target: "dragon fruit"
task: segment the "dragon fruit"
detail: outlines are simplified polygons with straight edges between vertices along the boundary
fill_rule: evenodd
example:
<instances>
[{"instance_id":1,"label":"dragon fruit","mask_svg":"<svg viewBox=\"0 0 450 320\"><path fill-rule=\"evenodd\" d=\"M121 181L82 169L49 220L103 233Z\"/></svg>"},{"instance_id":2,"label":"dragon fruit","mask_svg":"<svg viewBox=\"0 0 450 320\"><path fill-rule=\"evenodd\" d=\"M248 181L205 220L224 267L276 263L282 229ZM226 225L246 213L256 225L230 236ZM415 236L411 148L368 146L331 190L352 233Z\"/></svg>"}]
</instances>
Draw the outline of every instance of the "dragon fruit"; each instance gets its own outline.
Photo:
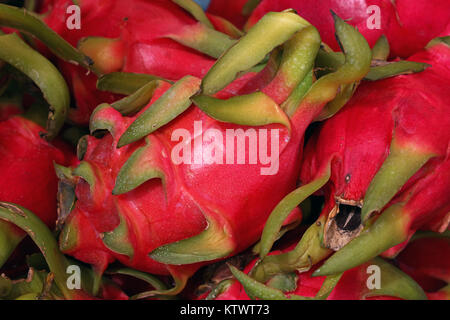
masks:
<instances>
[{"instance_id":1,"label":"dragon fruit","mask_svg":"<svg viewBox=\"0 0 450 320\"><path fill-rule=\"evenodd\" d=\"M189 12L184 10L173 1L159 0L148 1L144 0L122 1L117 0L104 2L100 5L94 0L81 0L79 4L82 15L81 28L71 30L66 27L66 20L69 15L65 12L69 6L73 5L73 1L45 0L40 11L48 25L71 44L77 47L95 61L93 68L97 69L97 74L107 74L113 72L131 72L148 74L171 80L178 80L187 75L202 77L214 63L214 59L169 39L171 35L185 28L201 24ZM97 75L93 73L86 74L86 70L70 63L62 61L59 65L73 92L76 102L77 108L72 110L70 117L76 123L87 124L92 111L101 103L106 102L111 103L118 99L117 95L96 89Z\"/></svg>"},{"instance_id":2,"label":"dragon fruit","mask_svg":"<svg viewBox=\"0 0 450 320\"><path fill-rule=\"evenodd\" d=\"M245 27L245 34L239 28L259 1L236 1L227 10L238 10L242 15L230 15L216 0L206 14L193 0L153 1L133 1L134 7L120 0L100 4L87 0L79 1L83 15L81 29L69 30L66 23L70 1L45 0L39 9L48 26L32 13L0 4L0 24L12 28L0 33L0 58L33 79L51 108L43 141L49 162L52 154L47 148L64 149L55 139L69 111L73 122L90 124L91 134L80 139L77 150L79 161L71 161L70 152L63 151L55 166L58 179L58 219L41 215L41 203L26 203L0 193L1 251L6 253L27 232L43 253L27 259L30 274L27 281L16 281L0 276L0 299L129 299L163 298L180 293L197 269L240 253L261 238L254 250L261 256L249 264L243 272L231 266L232 278L220 283L207 298L232 299L426 299L442 299L448 296L448 277L434 256L424 263L425 243L446 251L445 239L411 239L416 230L448 230L450 205L444 194L449 187L448 130L449 121L442 93L448 81L448 47L441 38L407 61L386 62L390 50L381 32L385 32L392 48L391 55L406 56L422 48L431 36L443 31L431 22L420 33L402 19L415 15L404 3L373 2L382 8L382 30L371 30L358 19L352 21L374 47L372 51L362 35L332 12L340 52L332 52L313 25L291 10L256 16L274 3L263 1ZM297 245L268 254L274 243L303 220L298 204L315 192L325 196L325 204L317 221L308 227ZM27 42L55 55L74 94L78 109L69 110L69 91L63 79L51 63L27 45L15 29L32 35L43 43L27 38ZM83 269L82 289L67 290L68 265ZM369 289L368 269L380 269L382 289ZM13 149L24 144L2 139L9 150L4 163L18 162ZM331 118L322 125L314 126L303 157L304 132L312 122ZM125 293L127 275L147 283L141 288ZM2 122L28 128L33 123L18 116ZM330 31L326 19L317 23L326 41ZM0 105L0 118L9 118L14 109ZM57 247L64 253L93 266L93 270L63 255ZM59 233L59 244L50 230L56 220ZM32 173L46 174L44 181L50 181L47 167ZM142 32L148 20L152 22L152 32ZM371 83L360 80L377 80L407 73L393 78ZM435 1L420 5L436 9ZM443 20L447 14L441 11L435 20ZM294 191L298 175L303 185ZM0 95L5 83L0 73ZM286 9L281 1L275 11ZM373 3L359 3L363 10ZM394 40L413 39L413 44ZM29 191L17 189L20 197ZM164 276L162 282L150 273ZM378 256L396 259L391 263ZM168 285L171 274L174 287Z\"/></svg>"},{"instance_id":3,"label":"dragon fruit","mask_svg":"<svg viewBox=\"0 0 450 320\"><path fill-rule=\"evenodd\" d=\"M286 197L276 208L267 222L262 239L262 259L267 254L275 240L276 234L280 227L279 222L290 208L318 190L325 196L325 204L316 223L312 225L293 252L265 258L256 268L255 277L261 280L280 270L308 269L337 250L314 274L321 275L335 274L357 266L382 253L387 257L394 257L406 244L415 231L421 229L443 232L448 228L450 203L446 193L449 187L449 133L447 129L450 121L444 92L448 82L448 65L450 50L446 42L436 41L427 49L411 57L410 60L427 63L431 66L423 72L412 75L403 75L379 81L363 83L349 103L331 119L325 122L313 136L306 147L301 174L302 187Z\"/></svg>"},{"instance_id":4,"label":"dragon fruit","mask_svg":"<svg viewBox=\"0 0 450 320\"><path fill-rule=\"evenodd\" d=\"M200 266L239 252L258 240L268 215L281 198L295 187L295 178L298 173L304 132L309 124L336 95L340 85L360 80L370 69L371 51L363 37L353 28L335 15L337 36L341 39L347 58L343 67L319 79L312 84L311 71L320 43L320 37L311 25L292 12L268 14L219 59L202 80L192 76L187 76L173 84L160 80L151 81L132 95L110 105L102 104L93 113L90 124L91 133L103 131L103 137L88 136L80 141L79 151L82 161L74 171L58 168L63 183L73 183L77 199L70 214L71 202L67 206L67 216L59 245L64 252L92 265L99 274L114 260L138 270L158 274L170 274L175 278L176 286L163 294L174 294L182 289L188 277ZM225 138L216 141L218 135L225 137L230 131L246 133L243 126L252 126L260 132L270 132L270 137L261 135L259 155L269 150L272 157L279 155L276 166L269 169L266 161L245 163L245 158L217 158L218 151L227 149ZM254 66L281 43L288 54L283 55L279 66L269 81L261 81L258 76L272 70L270 64L256 75L244 76L236 80L237 86L263 84L259 91L239 96L230 95L230 89L237 74ZM148 90L153 94L150 103L140 110L132 103ZM284 223L300 219L295 209ZM188 160L174 163L174 154ZM304 95L304 78L310 90ZM250 145L246 143L244 152L249 153ZM273 35L267 39L261 35ZM191 99L197 107L191 106Z\"/></svg>"},{"instance_id":5,"label":"dragon fruit","mask_svg":"<svg viewBox=\"0 0 450 320\"><path fill-rule=\"evenodd\" d=\"M41 138L40 133L45 129L31 121L19 116L15 116L0 123L0 170L2 178L0 182L0 200L19 204L32 210L49 226L54 226L57 214L56 199L58 179L54 171L53 162L63 165L70 165L74 157L68 148L59 143L50 143ZM2 223L2 246L0 264L3 264L17 243L24 237L24 233L8 224ZM7 234L11 235L9 240Z\"/></svg>"},{"instance_id":6,"label":"dragon fruit","mask_svg":"<svg viewBox=\"0 0 450 320\"><path fill-rule=\"evenodd\" d=\"M248 28L262 17L265 13L273 11L280 11L291 8L295 9L299 14L317 27L324 42L336 51L339 47L332 32L333 22L329 15L329 10L333 10L340 16L345 19L362 33L372 47L381 35L386 35L391 46L391 56L406 58L425 47L427 43L436 37L449 35L450 31L450 5L448 1L432 0L426 0L414 1L414 4L407 0L392 1L388 0L366 0L362 1L328 0L311 1L307 0L263 0L253 12L247 23ZM375 18L379 18L379 26L378 24ZM230 1L215 1L225 3Z\"/></svg>"},{"instance_id":7,"label":"dragon fruit","mask_svg":"<svg viewBox=\"0 0 450 320\"><path fill-rule=\"evenodd\" d=\"M5 62L10 65L3 64L3 68L14 66L17 74L20 71L31 79L42 92L43 102L30 107L23 116L14 116L8 119L6 115L0 126L0 170L2 177L0 184L0 201L14 202L36 212L47 225L53 225L56 219L56 198L58 180L54 172L53 162L57 162L63 165L72 165L75 156L65 145L58 141L50 142L57 134L63 125L69 104L69 94L65 81L54 66L46 59L30 47L15 33L7 34L0 32L0 61ZM2 222L1 242L2 248L1 252L0 265L4 263L13 249L23 237L24 233L8 224ZM43 122L38 111L45 107L44 99L48 102L50 110L49 115L44 115ZM2 110L11 110L11 106L6 105ZM47 121L47 131L43 127ZM20 87L14 89L21 91ZM13 82L11 86L16 87Z\"/></svg>"},{"instance_id":8,"label":"dragon fruit","mask_svg":"<svg viewBox=\"0 0 450 320\"><path fill-rule=\"evenodd\" d=\"M0 298L8 300L87 300L106 299L125 300L129 297L110 280L105 278L99 278L88 268L76 261L67 259L58 249L58 244L53 234L40 218L22 206L12 203L0 201L0 221L6 221L27 232L30 237L41 250L41 254L34 254L26 258L29 271L26 279L19 279L11 280L4 273L0 277ZM78 284L74 284L71 278L72 271L78 269L81 275Z\"/></svg>"}]
</instances>

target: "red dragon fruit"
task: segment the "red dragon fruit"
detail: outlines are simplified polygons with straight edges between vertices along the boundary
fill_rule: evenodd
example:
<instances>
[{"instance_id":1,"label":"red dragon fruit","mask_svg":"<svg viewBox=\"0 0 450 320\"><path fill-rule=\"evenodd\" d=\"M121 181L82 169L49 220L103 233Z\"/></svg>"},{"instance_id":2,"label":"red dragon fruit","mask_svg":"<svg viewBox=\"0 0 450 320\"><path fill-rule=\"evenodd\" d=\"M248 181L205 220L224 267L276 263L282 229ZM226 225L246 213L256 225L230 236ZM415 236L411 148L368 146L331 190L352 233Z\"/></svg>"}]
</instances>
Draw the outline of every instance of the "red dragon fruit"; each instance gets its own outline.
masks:
<instances>
[{"instance_id":1,"label":"red dragon fruit","mask_svg":"<svg viewBox=\"0 0 450 320\"><path fill-rule=\"evenodd\" d=\"M359 265L384 252L384 256L393 257L407 244L408 240L416 230L422 229L443 232L449 227L450 200L446 195L450 186L449 133L450 118L448 113L445 93L448 82L450 50L446 43L438 41L428 49L414 55L409 60L427 63L431 66L421 74L403 75L380 81L363 83L349 103L337 114L321 126L308 143L302 167L301 180L304 185L285 198L277 207L267 222L262 239L262 258L266 255L275 240L280 221L289 209L319 189L325 197L325 205L319 218L305 234L293 252L266 258L255 271L257 279L264 279L278 270L308 268L337 250L314 274L325 275L338 273Z\"/></svg>"},{"instance_id":2,"label":"red dragon fruit","mask_svg":"<svg viewBox=\"0 0 450 320\"><path fill-rule=\"evenodd\" d=\"M324 42L335 50L339 48L332 31L333 22L329 15L329 10L333 10L362 33L372 47L380 36L384 34L388 39L391 46L391 57L407 57L424 48L427 43L436 37L450 35L450 5L449 1L433 0L416 0L412 3L408 0L398 0L394 1L386 0L318 0L314 1L306 0L263 0L253 12L247 23L248 28L262 17L265 13L273 11L280 11L291 8L295 10L303 17L317 27ZM225 3L230 1L215 1Z\"/></svg>"},{"instance_id":3,"label":"red dragon fruit","mask_svg":"<svg viewBox=\"0 0 450 320\"><path fill-rule=\"evenodd\" d=\"M0 201L14 202L32 210L49 226L54 226L57 214L56 207L57 203L56 199L58 179L54 171L53 162L63 165L70 165L74 157L68 148L63 146L59 143L52 144L41 138L40 133L45 129L31 121L19 116L15 116L7 120L0 122L0 170L2 178L0 182ZM17 242L23 238L24 233L2 222L2 245L0 265L6 260ZM9 233L11 238L3 238ZM12 245L7 245L10 240Z\"/></svg>"},{"instance_id":4,"label":"red dragon fruit","mask_svg":"<svg viewBox=\"0 0 450 320\"><path fill-rule=\"evenodd\" d=\"M195 18L174 2L188 2L190 1L146 0L120 1L104 1L100 4L95 0L83 0L78 2L82 16L80 29L67 29L66 22L70 15L66 13L68 7L74 4L69 0L45 0L41 9L45 22L72 45L76 46L94 60L97 74L107 74L113 72L132 72L149 74L171 80L178 80L187 75L203 77L215 61L212 58L171 40L169 36L183 29L199 25ZM117 96L110 93L96 90L97 75L91 73L87 75L85 69L66 62L61 62L60 66L75 96L77 109L72 110L71 119L78 123L88 123L91 113L100 103L117 101ZM189 36L195 36L194 32ZM202 30L200 25L198 30Z\"/></svg>"},{"instance_id":5,"label":"red dragon fruit","mask_svg":"<svg viewBox=\"0 0 450 320\"><path fill-rule=\"evenodd\" d=\"M358 81L369 72L371 56L370 49L362 36L353 28L336 16L336 31L348 58L342 68L315 81L306 94L295 91L296 87L304 90L304 79L308 80L320 43L319 35L310 24L292 12L268 14L219 59L202 80L192 76L184 77L173 85L161 80L151 81L138 91L150 90L153 94L151 102L135 115L136 109L131 102L140 95L134 94L111 105L105 104L99 106L92 115L90 126L91 132L108 131L102 138L90 136L80 142L79 151L82 161L74 171L58 168L64 176L63 182L74 182L77 201L66 221L60 241L62 251L92 265L100 273L115 259L135 269L158 274L172 274L177 286L168 293L178 293L190 275L203 263L208 263L245 249L259 238L267 216L283 196L294 188L299 167L304 131L308 125L336 95L340 84ZM281 43L286 53L271 80L266 82L260 91L224 99L219 92L233 81L237 74L254 66ZM234 153L226 161L218 151L228 149L225 136L236 130L246 136L249 126L272 136L260 139L260 155L269 150L272 157L280 155L270 173L266 159L258 163ZM251 148L248 142L240 151L250 155ZM299 219L296 210L286 222ZM174 162L174 154L183 158L188 161ZM272 34L267 39L261 35ZM261 73L268 73L268 66ZM197 107L191 106L191 99Z\"/></svg>"},{"instance_id":6,"label":"red dragon fruit","mask_svg":"<svg viewBox=\"0 0 450 320\"><path fill-rule=\"evenodd\" d=\"M12 203L0 201L0 218L2 222L7 222L25 231L41 250L41 254L33 254L26 259L29 270L26 279L9 279L4 273L0 277L0 298L8 300L89 300L106 299L125 300L129 297L108 278L99 278L88 268L76 261L67 259L60 251L56 240L52 232L40 218L22 206ZM74 284L71 275L76 268L81 275L78 284Z\"/></svg>"},{"instance_id":7,"label":"red dragon fruit","mask_svg":"<svg viewBox=\"0 0 450 320\"><path fill-rule=\"evenodd\" d=\"M47 225L53 225L56 219L56 197L58 180L54 172L54 162L71 166L74 157L68 148L59 142L48 143L57 135L64 122L70 99L66 83L55 67L46 59L30 47L15 33L7 34L0 32L0 60L16 68L16 72L21 71L31 79L42 92L42 96L49 104L50 111L48 116L44 115L45 120L41 121L39 109L46 108L44 104L37 104L27 110L23 117L15 116L1 122L0 129L0 170L2 177L0 184L0 201L12 202L34 211ZM25 234L10 225L2 222L1 243L2 248L0 262L0 266L4 263L13 249ZM42 122L44 126L47 120L47 131L38 124ZM35 123L27 119L36 119Z\"/></svg>"},{"instance_id":8,"label":"red dragon fruit","mask_svg":"<svg viewBox=\"0 0 450 320\"><path fill-rule=\"evenodd\" d=\"M449 282L450 284L450 239L447 232L444 234L429 233L425 232L416 234L409 245L396 257L396 262L399 267L421 285L427 293L429 299L450 300Z\"/></svg>"}]
</instances>

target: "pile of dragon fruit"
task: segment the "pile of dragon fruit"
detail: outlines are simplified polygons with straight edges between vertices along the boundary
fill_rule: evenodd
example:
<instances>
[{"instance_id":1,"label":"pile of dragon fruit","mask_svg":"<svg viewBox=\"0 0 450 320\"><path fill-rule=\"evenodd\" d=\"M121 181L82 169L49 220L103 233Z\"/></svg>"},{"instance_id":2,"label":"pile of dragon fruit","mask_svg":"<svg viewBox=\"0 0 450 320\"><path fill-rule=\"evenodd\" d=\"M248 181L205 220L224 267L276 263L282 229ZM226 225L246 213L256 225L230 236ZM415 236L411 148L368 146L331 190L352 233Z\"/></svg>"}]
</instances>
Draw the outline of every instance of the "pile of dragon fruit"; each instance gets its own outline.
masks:
<instances>
[{"instance_id":1,"label":"pile of dragon fruit","mask_svg":"<svg viewBox=\"0 0 450 320\"><path fill-rule=\"evenodd\" d=\"M207 8L192 0L44 0L40 1L0 1L0 299L5 300L134 300L138 299L237 300L261 299L266 300L450 300L450 89L450 1L435 0L212 0Z\"/></svg>"}]
</instances>

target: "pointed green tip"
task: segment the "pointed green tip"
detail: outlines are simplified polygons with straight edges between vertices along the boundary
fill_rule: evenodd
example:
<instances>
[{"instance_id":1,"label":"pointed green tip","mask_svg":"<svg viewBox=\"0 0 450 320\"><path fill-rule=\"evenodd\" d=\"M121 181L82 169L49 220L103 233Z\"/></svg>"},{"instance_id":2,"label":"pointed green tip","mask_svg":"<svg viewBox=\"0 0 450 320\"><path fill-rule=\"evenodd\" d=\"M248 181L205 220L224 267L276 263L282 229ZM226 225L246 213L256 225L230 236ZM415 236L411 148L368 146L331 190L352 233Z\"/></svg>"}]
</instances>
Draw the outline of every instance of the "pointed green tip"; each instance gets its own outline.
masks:
<instances>
[{"instance_id":1,"label":"pointed green tip","mask_svg":"<svg viewBox=\"0 0 450 320\"><path fill-rule=\"evenodd\" d=\"M331 9L330 8L330 12L335 22L339 20L343 20Z\"/></svg>"},{"instance_id":2,"label":"pointed green tip","mask_svg":"<svg viewBox=\"0 0 450 320\"><path fill-rule=\"evenodd\" d=\"M231 254L233 249L232 248L202 248L200 243L200 237L204 237L204 232L198 236L183 240L157 248L149 254L150 258L160 263L176 265L182 265L191 264L214 260L223 258ZM192 253L187 253L191 250ZM208 245L204 246L208 247Z\"/></svg>"},{"instance_id":3,"label":"pointed green tip","mask_svg":"<svg viewBox=\"0 0 450 320\"><path fill-rule=\"evenodd\" d=\"M117 196L125 193L128 191L122 190L120 189L119 186L116 185L112 191L112 195Z\"/></svg>"},{"instance_id":4,"label":"pointed green tip","mask_svg":"<svg viewBox=\"0 0 450 320\"><path fill-rule=\"evenodd\" d=\"M326 269L328 268L324 268L325 270L322 269L322 267L318 269L312 273L312 277L316 277L330 275L330 274Z\"/></svg>"},{"instance_id":5,"label":"pointed green tip","mask_svg":"<svg viewBox=\"0 0 450 320\"><path fill-rule=\"evenodd\" d=\"M117 149L119 149L125 146L134 142L133 139L129 138L129 136L125 134L123 135L122 135L117 144Z\"/></svg>"},{"instance_id":6,"label":"pointed green tip","mask_svg":"<svg viewBox=\"0 0 450 320\"><path fill-rule=\"evenodd\" d=\"M59 242L59 249L63 252L68 252L75 249L78 246L79 242L79 227L72 221L74 220L70 220L65 222L64 226L60 234L58 244Z\"/></svg>"},{"instance_id":7,"label":"pointed green tip","mask_svg":"<svg viewBox=\"0 0 450 320\"><path fill-rule=\"evenodd\" d=\"M448 46L450 46L450 36L445 36L441 37L438 37L433 39L427 44L426 49L429 49L434 46L440 44L444 44Z\"/></svg>"},{"instance_id":8,"label":"pointed green tip","mask_svg":"<svg viewBox=\"0 0 450 320\"><path fill-rule=\"evenodd\" d=\"M269 253L284 222L291 212L306 199L320 189L327 183L330 177L330 170L328 165L323 173L309 183L302 186L293 191L281 200L274 209L268 218L261 237L260 254L260 258L264 258Z\"/></svg>"},{"instance_id":9,"label":"pointed green tip","mask_svg":"<svg viewBox=\"0 0 450 320\"><path fill-rule=\"evenodd\" d=\"M398 143L396 138L394 137L391 143L390 152L383 164L371 182L366 192L362 209L361 217L362 221L366 221L371 217L374 212L380 212L398 192L403 186L420 168L426 164L429 159L436 155L428 151L423 151L417 148L413 145L402 145Z\"/></svg>"},{"instance_id":10,"label":"pointed green tip","mask_svg":"<svg viewBox=\"0 0 450 320\"><path fill-rule=\"evenodd\" d=\"M286 300L288 299L281 290L269 287L264 284L259 282L230 264L228 266L234 277L241 283L244 288L245 292L251 297L255 297L264 300Z\"/></svg>"},{"instance_id":11,"label":"pointed green tip","mask_svg":"<svg viewBox=\"0 0 450 320\"><path fill-rule=\"evenodd\" d=\"M230 255L236 248L233 237L228 232L227 227L223 225L223 221L204 213L208 224L207 228L199 234L190 238L164 245L154 250L149 254L150 258L159 262L172 265L182 265L208 261L224 258Z\"/></svg>"},{"instance_id":12,"label":"pointed green tip","mask_svg":"<svg viewBox=\"0 0 450 320\"><path fill-rule=\"evenodd\" d=\"M120 195L131 191L140 186L149 180L157 178L161 180L165 188L166 177L163 168L158 165L158 161L155 159L158 155L151 143L149 139L146 139L146 145L136 150L122 167L117 176L114 188L112 192L113 195Z\"/></svg>"},{"instance_id":13,"label":"pointed green tip","mask_svg":"<svg viewBox=\"0 0 450 320\"><path fill-rule=\"evenodd\" d=\"M116 180L116 183L113 190L112 191L112 195L117 196L127 193L136 188L141 184L134 184L126 183L129 181L123 181L123 176L122 178L119 171L119 175Z\"/></svg>"},{"instance_id":14,"label":"pointed green tip","mask_svg":"<svg viewBox=\"0 0 450 320\"><path fill-rule=\"evenodd\" d=\"M134 249L133 245L130 240L129 235L130 232L126 220L123 215L120 215L120 223L113 231L104 233L103 236L103 241L104 245L114 252L127 256L130 260L133 259L134 253Z\"/></svg>"},{"instance_id":15,"label":"pointed green tip","mask_svg":"<svg viewBox=\"0 0 450 320\"><path fill-rule=\"evenodd\" d=\"M72 168L63 166L58 164L54 161L53 162L54 169L56 174L59 179L65 179L63 178L71 179L72 177Z\"/></svg>"}]
</instances>

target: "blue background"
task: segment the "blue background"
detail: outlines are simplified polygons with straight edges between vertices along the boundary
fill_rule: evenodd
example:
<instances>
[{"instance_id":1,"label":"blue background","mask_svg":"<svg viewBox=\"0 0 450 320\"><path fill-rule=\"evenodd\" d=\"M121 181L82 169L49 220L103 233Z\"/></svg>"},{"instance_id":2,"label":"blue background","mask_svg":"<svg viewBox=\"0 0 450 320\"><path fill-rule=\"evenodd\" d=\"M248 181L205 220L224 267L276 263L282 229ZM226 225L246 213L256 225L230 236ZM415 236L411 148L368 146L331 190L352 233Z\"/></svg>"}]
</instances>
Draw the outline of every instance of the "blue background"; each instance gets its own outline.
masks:
<instances>
[{"instance_id":1,"label":"blue background","mask_svg":"<svg viewBox=\"0 0 450 320\"><path fill-rule=\"evenodd\" d=\"M208 6L211 0L194 0L198 3L206 10L206 9Z\"/></svg>"}]
</instances>

